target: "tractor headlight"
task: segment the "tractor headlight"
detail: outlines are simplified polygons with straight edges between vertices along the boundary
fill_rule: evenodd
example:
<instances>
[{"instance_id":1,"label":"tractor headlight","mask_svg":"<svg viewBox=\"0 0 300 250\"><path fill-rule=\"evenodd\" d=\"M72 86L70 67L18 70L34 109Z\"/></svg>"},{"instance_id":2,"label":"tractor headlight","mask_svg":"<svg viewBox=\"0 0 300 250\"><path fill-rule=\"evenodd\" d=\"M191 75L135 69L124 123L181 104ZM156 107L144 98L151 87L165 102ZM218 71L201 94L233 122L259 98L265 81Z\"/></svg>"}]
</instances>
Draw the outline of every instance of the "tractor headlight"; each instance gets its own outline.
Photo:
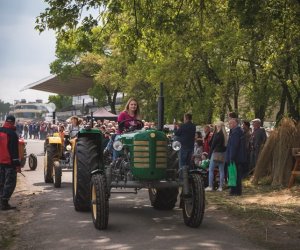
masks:
<instances>
[{"instance_id":1,"label":"tractor headlight","mask_svg":"<svg viewBox=\"0 0 300 250\"><path fill-rule=\"evenodd\" d=\"M178 151L181 149L181 143L178 141L174 141L173 143L172 141L172 146L173 150Z\"/></svg>"},{"instance_id":2,"label":"tractor headlight","mask_svg":"<svg viewBox=\"0 0 300 250\"><path fill-rule=\"evenodd\" d=\"M113 144L113 148L117 151L121 151L123 149L123 145L121 141L115 141Z\"/></svg>"},{"instance_id":3,"label":"tractor headlight","mask_svg":"<svg viewBox=\"0 0 300 250\"><path fill-rule=\"evenodd\" d=\"M71 145L67 145L66 148L67 151L71 151L72 148Z\"/></svg>"}]
</instances>

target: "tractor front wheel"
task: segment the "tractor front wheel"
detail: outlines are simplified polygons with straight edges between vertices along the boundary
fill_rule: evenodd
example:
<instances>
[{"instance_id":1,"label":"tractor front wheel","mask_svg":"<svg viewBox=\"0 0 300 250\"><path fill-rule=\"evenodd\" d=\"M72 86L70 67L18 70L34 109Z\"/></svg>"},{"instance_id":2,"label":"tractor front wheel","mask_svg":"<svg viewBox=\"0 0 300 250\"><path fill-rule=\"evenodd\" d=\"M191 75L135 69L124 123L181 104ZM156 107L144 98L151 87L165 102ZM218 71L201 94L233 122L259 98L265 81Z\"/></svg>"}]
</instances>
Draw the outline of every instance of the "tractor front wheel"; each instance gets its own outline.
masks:
<instances>
[{"instance_id":1,"label":"tractor front wheel","mask_svg":"<svg viewBox=\"0 0 300 250\"><path fill-rule=\"evenodd\" d=\"M95 228L99 229L100 230L106 229L108 225L109 211L109 201L107 191L105 176L100 174L96 174L92 176L91 189L91 199L92 213L92 217Z\"/></svg>"},{"instance_id":2,"label":"tractor front wheel","mask_svg":"<svg viewBox=\"0 0 300 250\"><path fill-rule=\"evenodd\" d=\"M30 154L29 157L29 162L28 160L30 170L36 170L37 166L37 159L36 155L32 154Z\"/></svg>"},{"instance_id":3,"label":"tractor front wheel","mask_svg":"<svg viewBox=\"0 0 300 250\"><path fill-rule=\"evenodd\" d=\"M201 176L198 174L194 174L194 173L189 176L189 188L190 188L188 197L183 197L184 202L183 207L183 215L184 221L187 226L195 228L200 226L201 223L203 218L205 206L205 195L203 182Z\"/></svg>"}]
</instances>

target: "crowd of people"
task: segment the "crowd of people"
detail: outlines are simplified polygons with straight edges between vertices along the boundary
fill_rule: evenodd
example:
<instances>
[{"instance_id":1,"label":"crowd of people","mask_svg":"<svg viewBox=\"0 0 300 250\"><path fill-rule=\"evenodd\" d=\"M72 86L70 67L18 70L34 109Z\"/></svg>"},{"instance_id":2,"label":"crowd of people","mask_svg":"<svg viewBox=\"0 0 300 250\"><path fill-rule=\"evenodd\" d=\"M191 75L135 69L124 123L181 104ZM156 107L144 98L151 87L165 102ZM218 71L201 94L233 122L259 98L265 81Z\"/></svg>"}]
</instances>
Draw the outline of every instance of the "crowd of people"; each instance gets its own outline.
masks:
<instances>
[{"instance_id":1,"label":"crowd of people","mask_svg":"<svg viewBox=\"0 0 300 250\"><path fill-rule=\"evenodd\" d=\"M179 139L183 145L180 155L180 170L185 165L192 165L197 168L207 169L208 173L208 185L205 190L208 191L213 191L215 186L215 168L218 168L219 174L219 181L217 191L223 191L228 179L228 170L227 168L230 163L235 163L237 173L236 182L236 186L231 187L230 191L230 195L242 195L242 179L247 177L253 173L258 157L260 151L267 138L266 131L261 125L261 120L257 118L251 121L252 127L249 121L245 120L241 121L233 111L228 117L228 121L229 131L227 130L224 121L219 121L214 124L205 125L203 129L203 134L198 131L194 133L193 148L191 145L191 139L188 139L192 134L196 127L192 122L192 118L191 114L185 114L184 118L185 122L179 127L175 124L175 134ZM184 132L186 127L190 128Z\"/></svg>"},{"instance_id":2,"label":"crowd of people","mask_svg":"<svg viewBox=\"0 0 300 250\"><path fill-rule=\"evenodd\" d=\"M242 178L247 177L254 169L261 147L265 142L267 137L264 128L261 127L261 121L257 119L252 120L253 131L250 127L250 122L246 121L240 121L235 113L230 113L228 117L229 133L226 130L224 122L220 121L212 125L205 125L203 135L200 131L196 131L196 127L192 120L192 115L188 113L184 115L183 123L179 125L174 122L174 129L173 134L181 143L181 148L179 154L179 179L183 179L182 173L185 166L193 165L200 168L208 169L208 185L205 190L210 191L214 190L214 171L217 166L219 170L219 180L218 191L223 191L228 176L227 166L231 163L235 163L237 174L236 185L231 187L230 191L230 195L242 195ZM104 146L106 150L111 150L115 160L118 156L112 148L112 143L127 129L133 126L140 130L143 126L146 129L155 128L155 124L152 122L141 121L140 114L139 105L136 99L130 98L126 104L124 109L119 115L117 121L101 120L91 121L80 119L75 116L68 121L54 124L45 122L28 122L23 123L16 121L14 116L9 115L6 119L4 125L0 127L0 209L5 210L15 209L8 202L16 186L16 175L20 170L20 165L18 147L18 137L24 137L24 139L29 139L44 140L55 133L59 134L63 140L65 135L68 134L70 138L76 137L80 129L87 125L95 127L102 131L104 138Z\"/></svg>"}]
</instances>

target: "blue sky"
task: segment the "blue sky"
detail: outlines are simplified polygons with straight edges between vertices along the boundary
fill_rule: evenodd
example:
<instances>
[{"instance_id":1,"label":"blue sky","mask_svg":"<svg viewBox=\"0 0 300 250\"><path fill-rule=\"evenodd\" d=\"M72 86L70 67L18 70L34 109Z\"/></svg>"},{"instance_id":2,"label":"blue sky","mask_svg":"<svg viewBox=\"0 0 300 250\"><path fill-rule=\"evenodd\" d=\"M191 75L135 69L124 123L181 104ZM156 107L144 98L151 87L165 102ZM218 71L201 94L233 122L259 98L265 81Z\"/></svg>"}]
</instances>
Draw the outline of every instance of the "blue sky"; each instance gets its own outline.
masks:
<instances>
[{"instance_id":1,"label":"blue sky","mask_svg":"<svg viewBox=\"0 0 300 250\"><path fill-rule=\"evenodd\" d=\"M46 8L46 3L42 0L0 0L0 89L0 100L12 103L16 100L25 99L28 101L34 101L37 99L43 99L45 103L51 93L33 90L20 91L23 87L50 75L49 64L55 60L55 36L53 31L46 31L41 34L34 29L36 16Z\"/></svg>"}]
</instances>

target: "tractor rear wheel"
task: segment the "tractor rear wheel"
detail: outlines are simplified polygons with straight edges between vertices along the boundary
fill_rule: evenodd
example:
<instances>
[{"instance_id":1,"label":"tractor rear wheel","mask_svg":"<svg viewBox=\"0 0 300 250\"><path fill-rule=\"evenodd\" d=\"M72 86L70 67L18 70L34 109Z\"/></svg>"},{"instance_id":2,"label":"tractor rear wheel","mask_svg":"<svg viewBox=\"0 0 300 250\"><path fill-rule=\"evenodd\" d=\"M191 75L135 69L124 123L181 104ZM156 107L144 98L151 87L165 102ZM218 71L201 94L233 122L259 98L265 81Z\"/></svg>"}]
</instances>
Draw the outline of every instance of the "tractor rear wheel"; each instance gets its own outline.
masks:
<instances>
[{"instance_id":1,"label":"tractor rear wheel","mask_svg":"<svg viewBox=\"0 0 300 250\"><path fill-rule=\"evenodd\" d=\"M53 169L54 159L58 157L57 146L56 144L47 144L46 148L46 152L44 158L44 177L45 183L53 183Z\"/></svg>"},{"instance_id":2,"label":"tractor rear wheel","mask_svg":"<svg viewBox=\"0 0 300 250\"><path fill-rule=\"evenodd\" d=\"M22 158L20 162L20 166L23 167L25 166L26 162L26 158Z\"/></svg>"},{"instance_id":3,"label":"tractor rear wheel","mask_svg":"<svg viewBox=\"0 0 300 250\"><path fill-rule=\"evenodd\" d=\"M172 147L168 147L168 151L167 170L167 179L170 179L175 180L177 178L179 166L178 152L172 149Z\"/></svg>"},{"instance_id":4,"label":"tractor rear wheel","mask_svg":"<svg viewBox=\"0 0 300 250\"><path fill-rule=\"evenodd\" d=\"M28 161L30 170L36 170L37 166L37 159L36 155L32 154L29 155L29 159Z\"/></svg>"},{"instance_id":5,"label":"tractor rear wheel","mask_svg":"<svg viewBox=\"0 0 300 250\"><path fill-rule=\"evenodd\" d=\"M174 208L177 201L178 192L178 188L162 188L158 189L154 188L150 188L148 191L151 204L155 209L162 210L171 210Z\"/></svg>"},{"instance_id":6,"label":"tractor rear wheel","mask_svg":"<svg viewBox=\"0 0 300 250\"><path fill-rule=\"evenodd\" d=\"M26 162L26 155L27 157L26 146L24 149L24 153L20 161L20 166L23 168L25 166Z\"/></svg>"},{"instance_id":7,"label":"tractor rear wheel","mask_svg":"<svg viewBox=\"0 0 300 250\"><path fill-rule=\"evenodd\" d=\"M100 230L106 229L108 225L109 211L109 201L107 192L106 181L105 176L101 174L96 174L92 176L91 191L91 197L92 213L92 217L95 228L99 229Z\"/></svg>"},{"instance_id":8,"label":"tractor rear wheel","mask_svg":"<svg viewBox=\"0 0 300 250\"><path fill-rule=\"evenodd\" d=\"M79 137L76 144L75 149L73 163L73 200L74 206L76 211L89 211L91 206L90 201L91 170L97 169L100 161L99 154L99 147L97 142L95 138L87 137Z\"/></svg>"},{"instance_id":9,"label":"tractor rear wheel","mask_svg":"<svg viewBox=\"0 0 300 250\"><path fill-rule=\"evenodd\" d=\"M205 195L203 182L201 176L198 174L194 174L194 173L189 176L189 185L190 191L189 189L190 196L187 198L182 198L184 199L183 210L183 215L184 221L187 226L195 228L200 226L201 223L203 218L205 206Z\"/></svg>"}]
</instances>

